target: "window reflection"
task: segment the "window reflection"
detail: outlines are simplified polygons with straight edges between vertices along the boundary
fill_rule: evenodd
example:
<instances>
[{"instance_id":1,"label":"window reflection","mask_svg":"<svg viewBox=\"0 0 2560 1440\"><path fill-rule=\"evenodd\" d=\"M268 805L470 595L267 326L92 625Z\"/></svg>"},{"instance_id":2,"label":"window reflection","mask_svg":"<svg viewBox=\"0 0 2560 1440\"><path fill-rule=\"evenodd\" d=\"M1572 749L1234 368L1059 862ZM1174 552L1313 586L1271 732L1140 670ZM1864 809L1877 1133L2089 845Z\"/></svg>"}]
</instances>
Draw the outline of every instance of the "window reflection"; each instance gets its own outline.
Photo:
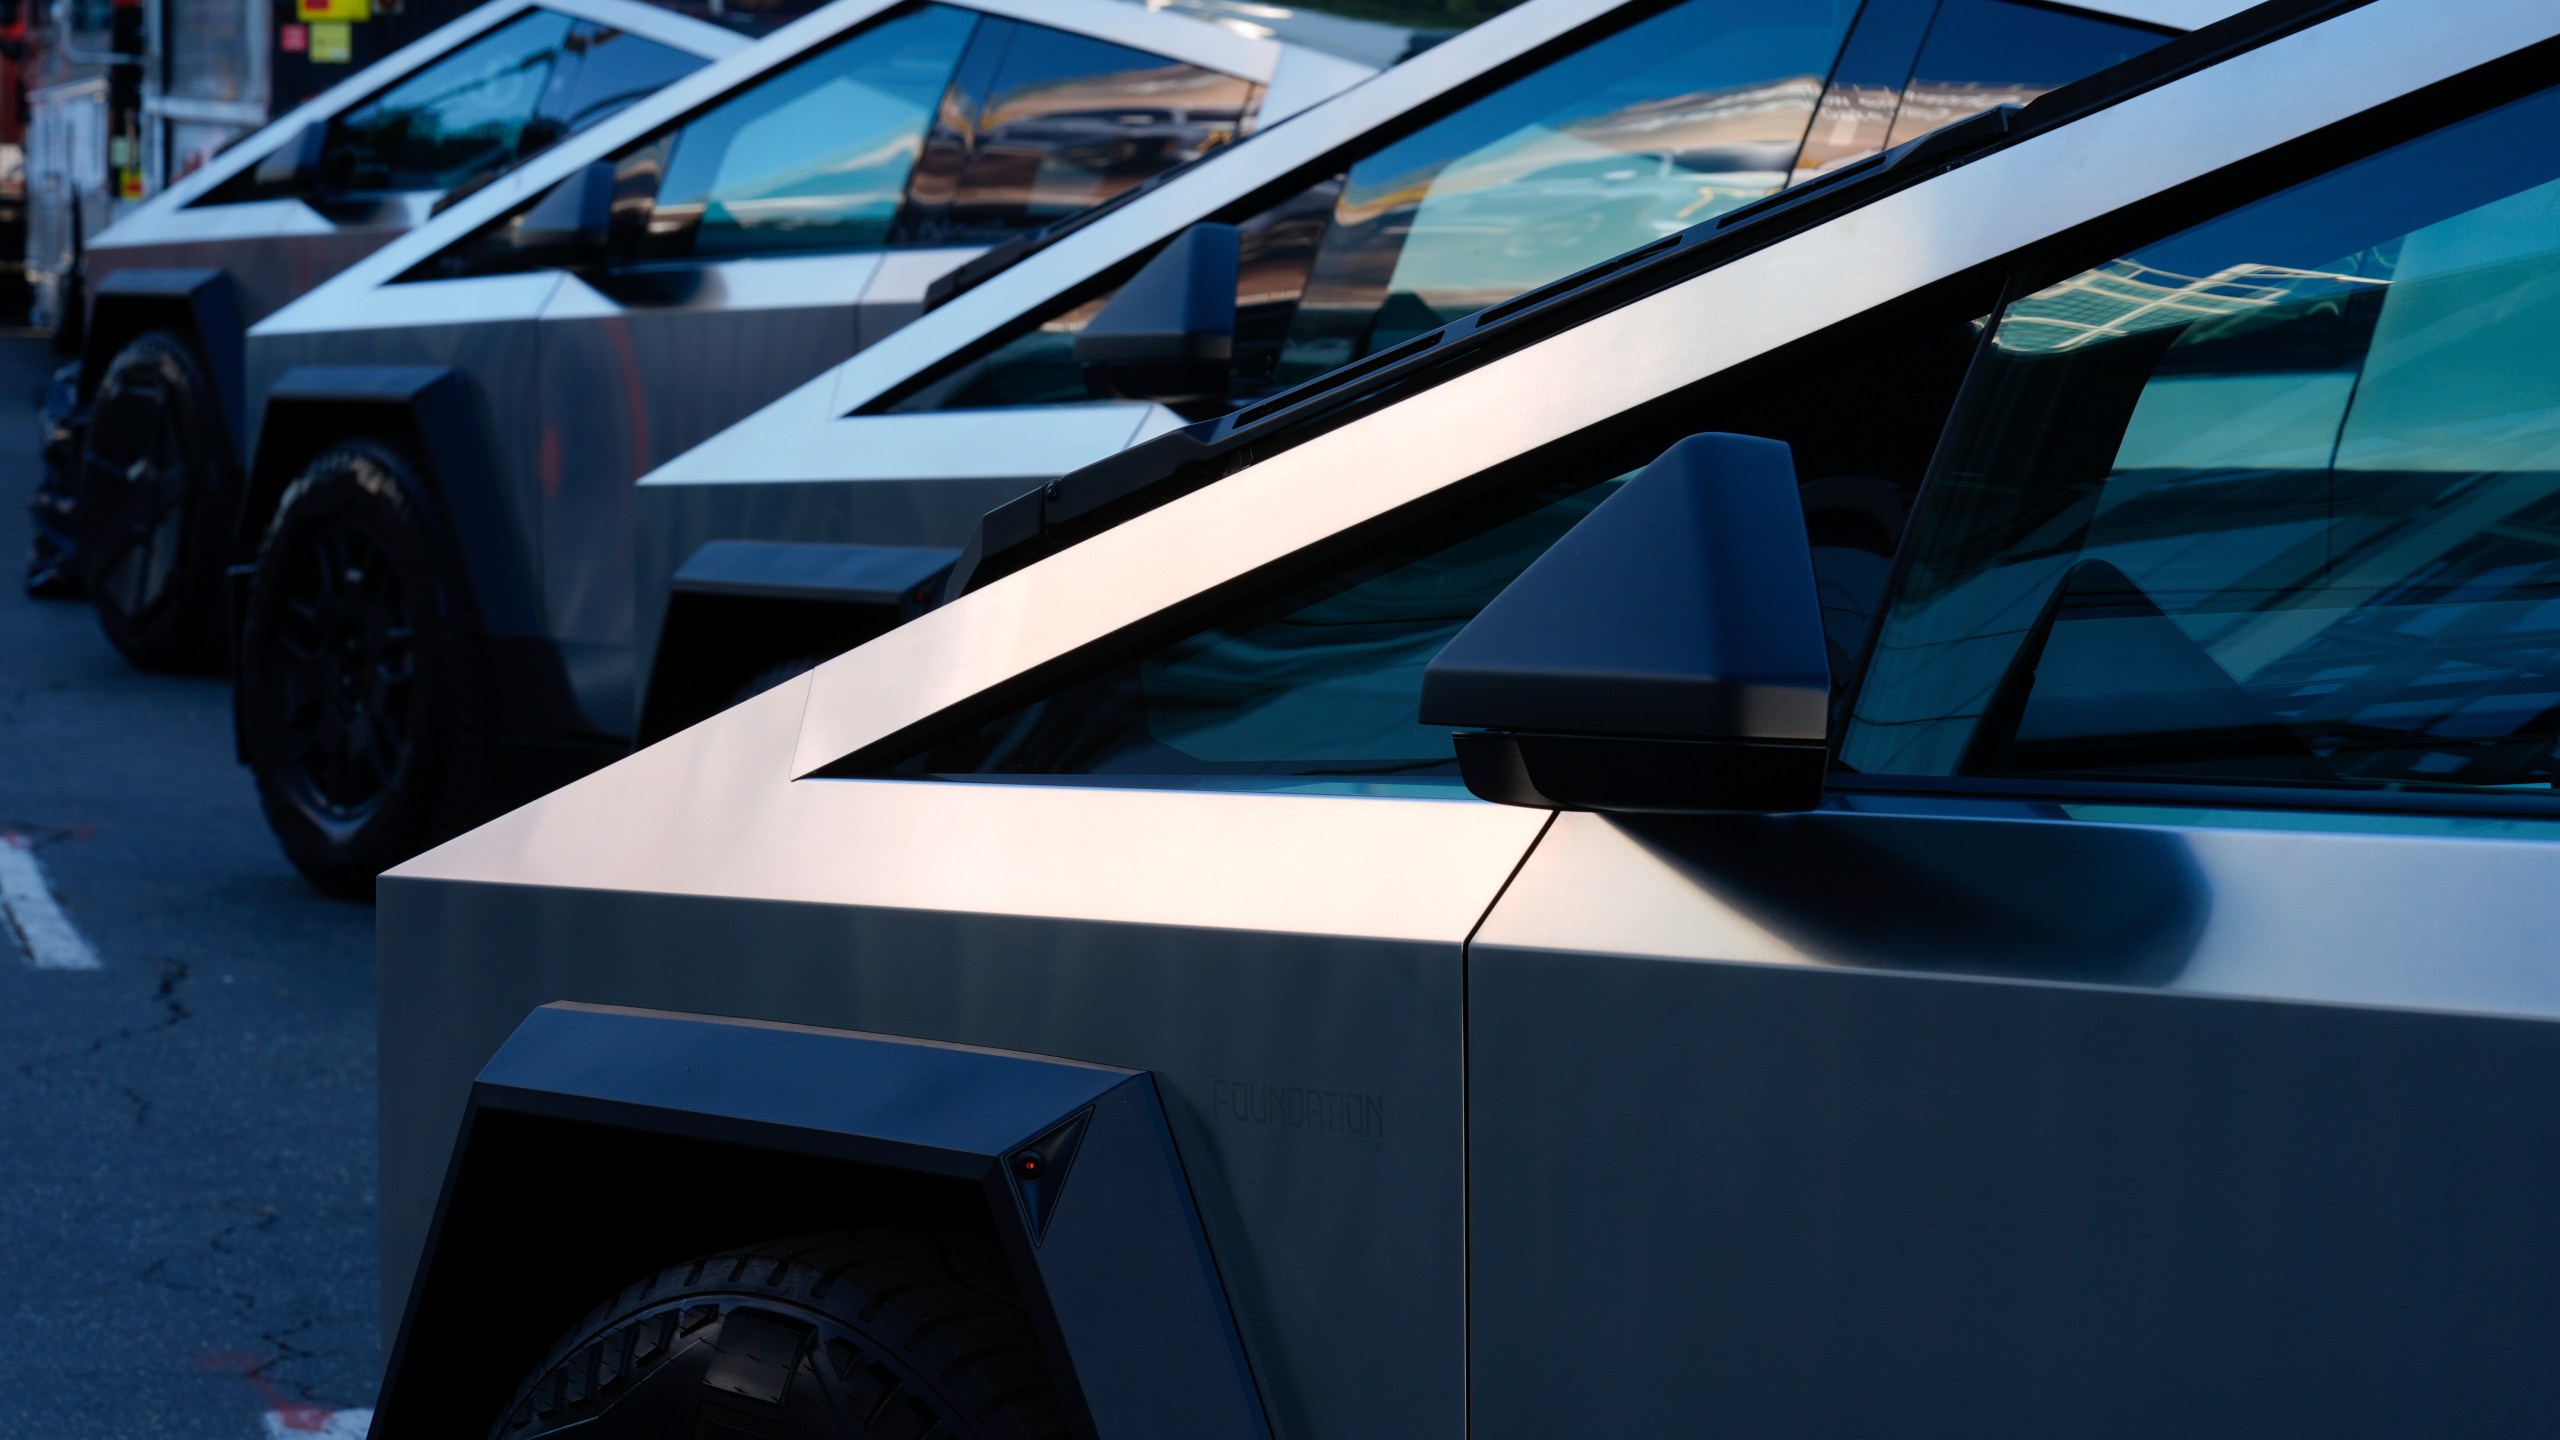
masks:
<instances>
[{"instance_id":1,"label":"window reflection","mask_svg":"<svg viewBox=\"0 0 2560 1440\"><path fill-rule=\"evenodd\" d=\"M2028 296L2002 317L1984 378L1916 526L1911 567L1887 618L1842 756L1857 770L1920 774L2087 774L2318 785L2550 787L2560 767L2560 244L2560 101L2546 94L2375 157Z\"/></svg>"},{"instance_id":2,"label":"window reflection","mask_svg":"<svg viewBox=\"0 0 2560 1440\"><path fill-rule=\"evenodd\" d=\"M1274 382L1292 384L1781 188L1856 5L1845 0L1795 0L1755 4L1689 0L1583 49L1355 163L1344 179L1283 344Z\"/></svg>"}]
</instances>

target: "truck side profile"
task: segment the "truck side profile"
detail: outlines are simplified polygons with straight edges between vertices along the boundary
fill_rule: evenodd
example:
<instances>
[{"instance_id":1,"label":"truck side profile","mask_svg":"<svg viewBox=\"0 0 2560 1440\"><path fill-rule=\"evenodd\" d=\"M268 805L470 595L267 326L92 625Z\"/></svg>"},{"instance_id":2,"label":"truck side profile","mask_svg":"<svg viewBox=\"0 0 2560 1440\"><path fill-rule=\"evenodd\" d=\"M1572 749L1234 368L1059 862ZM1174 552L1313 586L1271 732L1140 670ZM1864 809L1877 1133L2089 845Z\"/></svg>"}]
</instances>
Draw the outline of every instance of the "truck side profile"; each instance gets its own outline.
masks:
<instances>
[{"instance_id":1,"label":"truck side profile","mask_svg":"<svg viewBox=\"0 0 2560 1440\"><path fill-rule=\"evenodd\" d=\"M392 871L380 887L387 1376L376 1433L876 1435L929 1421L961 1434L1388 1436L2524 1433L2548 1410L2536 1336L2560 1319L2547 1226L2560 1010L2546 945L2559 866L2550 585L2560 18L2528 0L2284 0L1497 317L1445 326L1428 363L1238 427L1237 459L842 656ZM910 1342L937 1324L986 1338L974 1362Z\"/></svg>"},{"instance_id":2,"label":"truck side profile","mask_svg":"<svg viewBox=\"0 0 2560 1440\"><path fill-rule=\"evenodd\" d=\"M44 442L48 475L32 503L36 529L27 584L41 593L87 593L111 642L130 660L148 667L201 668L221 663L219 579L228 517L239 502L248 414L242 354L248 327L427 219L457 189L481 184L712 60L746 48L746 36L633 0L493 0L345 80L235 145L88 240L82 259L81 312L69 321L81 351L57 388Z\"/></svg>"},{"instance_id":3,"label":"truck side profile","mask_svg":"<svg viewBox=\"0 0 2560 1440\"><path fill-rule=\"evenodd\" d=\"M651 466L915 315L928 282L1008 236L1083 210L1370 74L1368 68L1119 0L838 0L482 189L254 328L247 355L254 430L244 503L225 543L234 574L239 747L286 854L324 889L365 894L379 870L503 803L617 754L631 685L618 660L630 482Z\"/></svg>"}]
</instances>

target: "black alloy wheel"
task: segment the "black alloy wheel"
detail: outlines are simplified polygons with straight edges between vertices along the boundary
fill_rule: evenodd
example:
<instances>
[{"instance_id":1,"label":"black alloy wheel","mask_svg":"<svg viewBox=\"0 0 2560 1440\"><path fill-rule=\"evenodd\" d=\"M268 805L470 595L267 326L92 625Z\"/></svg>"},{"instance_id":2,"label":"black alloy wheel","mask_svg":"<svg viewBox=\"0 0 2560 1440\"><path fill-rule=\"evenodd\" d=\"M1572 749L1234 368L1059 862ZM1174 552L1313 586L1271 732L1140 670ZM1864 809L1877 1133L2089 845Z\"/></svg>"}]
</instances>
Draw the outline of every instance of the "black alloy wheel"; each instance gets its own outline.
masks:
<instances>
[{"instance_id":1,"label":"black alloy wheel","mask_svg":"<svg viewBox=\"0 0 2560 1440\"><path fill-rule=\"evenodd\" d=\"M105 634L131 664L153 670L212 670L221 668L220 584L228 503L234 494L226 435L204 366L190 343L167 331L152 331L131 340L110 362L93 403L74 483L73 524L83 581Z\"/></svg>"},{"instance_id":2,"label":"black alloy wheel","mask_svg":"<svg viewBox=\"0 0 2560 1440\"><path fill-rule=\"evenodd\" d=\"M992 1237L941 1227L881 1226L789 1240L708 1256L662 1270L601 1303L536 1365L490 1433L490 1440L846 1440L1064 1440L1068 1426L1030 1322Z\"/></svg>"},{"instance_id":3,"label":"black alloy wheel","mask_svg":"<svg viewBox=\"0 0 2560 1440\"><path fill-rule=\"evenodd\" d=\"M419 468L394 446L361 440L334 448L313 462L283 496L257 560L241 638L237 700L243 745L272 828L295 865L322 890L369 899L375 875L482 819L494 747L482 641L446 536Z\"/></svg>"}]
</instances>

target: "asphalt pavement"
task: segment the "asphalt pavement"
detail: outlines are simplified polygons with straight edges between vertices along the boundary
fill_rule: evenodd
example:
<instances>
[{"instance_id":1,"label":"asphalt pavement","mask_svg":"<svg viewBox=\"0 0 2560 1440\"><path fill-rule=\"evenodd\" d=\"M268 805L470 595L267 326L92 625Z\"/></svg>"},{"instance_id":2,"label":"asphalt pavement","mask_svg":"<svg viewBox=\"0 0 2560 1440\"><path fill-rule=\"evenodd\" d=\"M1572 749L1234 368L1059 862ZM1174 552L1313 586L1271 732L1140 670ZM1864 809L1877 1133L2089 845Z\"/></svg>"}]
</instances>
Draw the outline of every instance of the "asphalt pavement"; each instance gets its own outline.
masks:
<instances>
[{"instance_id":1,"label":"asphalt pavement","mask_svg":"<svg viewBox=\"0 0 2560 1440\"><path fill-rule=\"evenodd\" d=\"M298 878L265 830L247 774L233 761L225 681L135 673L108 647L86 606L22 595L26 495L37 477L33 394L53 362L43 339L0 338L0 829L0 883L15 877L17 926L0 919L0 1253L15 1322L0 1380L0 1437L256 1440L261 1435L348 1434L377 1381L373 910L321 897ZM65 925L47 936L43 902L27 898L28 876L40 876ZM94 956L97 969L37 968L34 949L59 966Z\"/></svg>"}]
</instances>

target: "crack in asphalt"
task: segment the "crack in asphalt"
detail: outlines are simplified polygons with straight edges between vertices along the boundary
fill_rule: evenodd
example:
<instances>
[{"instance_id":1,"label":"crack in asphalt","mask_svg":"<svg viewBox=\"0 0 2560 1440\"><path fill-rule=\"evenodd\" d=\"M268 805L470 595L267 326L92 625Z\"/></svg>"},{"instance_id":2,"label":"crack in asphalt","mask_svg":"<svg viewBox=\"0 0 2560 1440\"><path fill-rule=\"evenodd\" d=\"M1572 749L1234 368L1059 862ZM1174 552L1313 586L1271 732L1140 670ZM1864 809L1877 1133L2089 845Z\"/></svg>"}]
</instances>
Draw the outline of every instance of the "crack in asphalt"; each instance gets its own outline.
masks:
<instances>
[{"instance_id":1,"label":"crack in asphalt","mask_svg":"<svg viewBox=\"0 0 2560 1440\"><path fill-rule=\"evenodd\" d=\"M39 1072L56 1066L97 1056L112 1047L173 1028L193 1018L193 1011L178 993L191 974L188 964L165 956L157 960L158 976L149 999L161 1012L151 1023L125 1026L90 1039L83 1048L40 1056L19 1063L17 1069L24 1078L38 1078ZM141 1107L136 1124L141 1124L150 1107L150 1102L125 1086L124 1093Z\"/></svg>"}]
</instances>

